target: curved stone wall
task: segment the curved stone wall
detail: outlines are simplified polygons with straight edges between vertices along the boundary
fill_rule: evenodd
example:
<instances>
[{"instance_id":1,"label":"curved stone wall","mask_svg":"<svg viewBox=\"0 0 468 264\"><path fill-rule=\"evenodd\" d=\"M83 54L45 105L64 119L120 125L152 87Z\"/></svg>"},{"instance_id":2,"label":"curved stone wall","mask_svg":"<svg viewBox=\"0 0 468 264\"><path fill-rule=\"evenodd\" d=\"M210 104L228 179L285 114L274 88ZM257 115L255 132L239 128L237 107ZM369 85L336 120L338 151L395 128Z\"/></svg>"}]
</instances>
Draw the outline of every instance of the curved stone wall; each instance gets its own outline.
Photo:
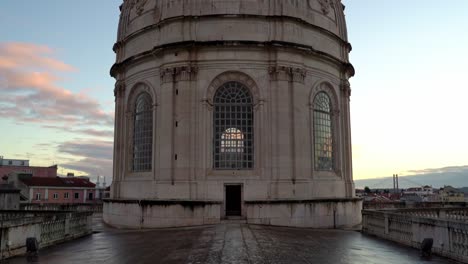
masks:
<instances>
[{"instance_id":1,"label":"curved stone wall","mask_svg":"<svg viewBox=\"0 0 468 264\"><path fill-rule=\"evenodd\" d=\"M348 60L350 46L347 42L342 3L335 0L244 0L240 1L216 0L128 0L123 3L118 42L114 47L118 59L110 71L117 81L115 89L116 104L114 160L114 176L111 193L112 201L103 207L106 222L116 225L126 214L147 216L138 201L142 200L216 203L209 211L209 223L227 216L226 189L229 184L241 186L241 217L257 222L277 217L270 210L253 210L264 202L270 208L289 208L288 200L293 208L302 200L319 208L329 208L330 203L339 207L343 225L352 226L360 219L353 208L362 204L354 201L354 188L352 173L349 107L350 88L348 80L355 72ZM217 89L227 82L239 82L248 89L252 97L253 134L252 169L217 169L214 163L214 96ZM326 93L330 99L333 148L332 170L321 170L314 166L314 99L318 93ZM132 166L134 156L135 98L141 93L148 93L153 100L151 110L152 117L151 170L137 171ZM197 220L185 219L181 225L204 224L204 210L196 208ZM141 226L134 217L130 217L124 226ZM142 227L156 227L163 222L160 218ZM167 215L177 218L177 212L170 209L164 208ZM316 227L331 227L328 217ZM305 226L313 226L317 221L304 219ZM153 206L150 214L158 214L160 206ZM320 209L314 219L330 210ZM270 201L282 201L281 205L271 205ZM281 223L294 223L282 218ZM349 213L349 222L342 219ZM267 223L278 223L274 219ZM248 205L254 200L255 206Z\"/></svg>"}]
</instances>

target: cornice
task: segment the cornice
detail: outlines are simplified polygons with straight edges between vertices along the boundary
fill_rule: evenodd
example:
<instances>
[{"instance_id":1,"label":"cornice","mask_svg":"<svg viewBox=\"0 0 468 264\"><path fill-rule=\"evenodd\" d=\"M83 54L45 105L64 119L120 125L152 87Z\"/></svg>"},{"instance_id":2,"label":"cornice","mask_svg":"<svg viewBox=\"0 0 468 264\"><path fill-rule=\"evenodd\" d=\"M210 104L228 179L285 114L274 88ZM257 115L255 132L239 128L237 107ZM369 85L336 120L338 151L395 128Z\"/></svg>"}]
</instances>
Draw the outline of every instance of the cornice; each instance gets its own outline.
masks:
<instances>
[{"instance_id":1,"label":"cornice","mask_svg":"<svg viewBox=\"0 0 468 264\"><path fill-rule=\"evenodd\" d=\"M270 41L266 42L252 41L182 41L184 42L179 42L161 45L153 47L153 49L145 51L130 57L118 63L116 63L111 67L110 74L112 77L116 77L118 73L123 71L127 66L151 56L157 55L165 50L174 49L180 49L210 47L218 47L222 46L227 47L253 47L251 46L266 48L264 47L273 48L281 48L290 49L313 55L324 60L336 65L346 72L348 78L354 76L354 68L348 61L343 61L336 57L327 53L317 50L310 46L295 43L280 41Z\"/></svg>"},{"instance_id":2,"label":"cornice","mask_svg":"<svg viewBox=\"0 0 468 264\"><path fill-rule=\"evenodd\" d=\"M286 20L298 22L307 27L312 28L317 31L326 35L337 41L342 45L346 47L351 51L351 44L340 36L331 31L319 26L310 23L300 18L290 16L282 15L263 15L241 14L210 14L212 15L189 16L181 16L173 17L161 20L158 22L142 28L127 35L123 39L119 39L114 45L113 48L114 52L117 52L117 49L124 46L130 40L155 28L160 28L167 24L180 20L187 21L199 21L203 19L223 18L227 17L231 19L234 18L244 19L251 18L255 18L261 20L269 20L284 21Z\"/></svg>"}]
</instances>

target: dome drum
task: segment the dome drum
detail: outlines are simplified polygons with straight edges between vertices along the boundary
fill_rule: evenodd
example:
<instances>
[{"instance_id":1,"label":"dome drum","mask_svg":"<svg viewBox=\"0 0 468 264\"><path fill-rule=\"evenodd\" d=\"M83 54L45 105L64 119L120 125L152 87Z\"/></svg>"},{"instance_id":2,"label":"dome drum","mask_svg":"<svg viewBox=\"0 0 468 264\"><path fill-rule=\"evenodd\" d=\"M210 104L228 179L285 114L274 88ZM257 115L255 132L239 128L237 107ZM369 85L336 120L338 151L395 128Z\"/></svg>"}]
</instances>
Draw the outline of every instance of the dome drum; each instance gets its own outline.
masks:
<instances>
[{"instance_id":1,"label":"dome drum","mask_svg":"<svg viewBox=\"0 0 468 264\"><path fill-rule=\"evenodd\" d=\"M126 0L123 4L117 45L113 46L118 58L110 73L117 79L115 90L116 104L114 163L114 176L110 199L104 203L104 221L117 227L146 228L212 224L231 217L245 219L248 223L320 228L347 227L359 224L362 201L355 198L352 171L349 102L350 93L349 78L355 73L347 57L351 46L347 43L342 4L337 0L316 0L304 1L288 0L238 1L216 0Z\"/></svg>"}]
</instances>

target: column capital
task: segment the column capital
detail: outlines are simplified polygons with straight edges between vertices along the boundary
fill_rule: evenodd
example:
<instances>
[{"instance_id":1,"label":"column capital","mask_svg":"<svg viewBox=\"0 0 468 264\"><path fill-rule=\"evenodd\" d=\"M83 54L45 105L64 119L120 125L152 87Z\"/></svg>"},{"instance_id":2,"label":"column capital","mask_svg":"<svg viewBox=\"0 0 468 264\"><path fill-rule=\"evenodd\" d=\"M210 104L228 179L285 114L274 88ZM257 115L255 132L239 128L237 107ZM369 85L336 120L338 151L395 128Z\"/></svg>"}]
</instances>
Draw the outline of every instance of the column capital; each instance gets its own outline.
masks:
<instances>
[{"instance_id":1,"label":"column capital","mask_svg":"<svg viewBox=\"0 0 468 264\"><path fill-rule=\"evenodd\" d=\"M161 82L164 83L183 81L191 81L196 80L196 78L198 71L198 67L190 65L187 65L183 66L169 67L163 68L161 69L160 74Z\"/></svg>"},{"instance_id":2,"label":"column capital","mask_svg":"<svg viewBox=\"0 0 468 264\"><path fill-rule=\"evenodd\" d=\"M306 70L301 68L297 68L286 66L272 66L270 67L269 68L269 73L271 77L272 80L277 81L289 81L293 82L304 83L305 78L306 74Z\"/></svg>"},{"instance_id":3,"label":"column capital","mask_svg":"<svg viewBox=\"0 0 468 264\"><path fill-rule=\"evenodd\" d=\"M341 91L344 96L349 98L351 95L351 91L350 82L347 80L342 80L340 88Z\"/></svg>"},{"instance_id":4,"label":"column capital","mask_svg":"<svg viewBox=\"0 0 468 264\"><path fill-rule=\"evenodd\" d=\"M123 97L125 93L126 87L125 82L122 80L117 80L117 82L115 84L114 92L114 96L117 98L115 99Z\"/></svg>"}]
</instances>

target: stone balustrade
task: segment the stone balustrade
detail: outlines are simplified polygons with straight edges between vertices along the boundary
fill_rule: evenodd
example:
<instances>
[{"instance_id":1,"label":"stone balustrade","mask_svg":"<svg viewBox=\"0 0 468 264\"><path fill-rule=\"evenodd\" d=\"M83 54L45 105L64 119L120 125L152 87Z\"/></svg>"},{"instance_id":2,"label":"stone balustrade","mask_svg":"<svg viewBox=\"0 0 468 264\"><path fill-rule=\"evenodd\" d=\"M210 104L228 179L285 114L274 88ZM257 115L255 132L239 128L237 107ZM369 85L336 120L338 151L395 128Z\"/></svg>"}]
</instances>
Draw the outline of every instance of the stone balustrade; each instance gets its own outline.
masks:
<instances>
[{"instance_id":1,"label":"stone balustrade","mask_svg":"<svg viewBox=\"0 0 468 264\"><path fill-rule=\"evenodd\" d=\"M96 213L102 213L103 207L102 203L88 204L89 203L81 204L49 204L27 203L25 204L20 204L20 209L23 210L35 210L58 211L90 211Z\"/></svg>"},{"instance_id":2,"label":"stone balustrade","mask_svg":"<svg viewBox=\"0 0 468 264\"><path fill-rule=\"evenodd\" d=\"M0 245L1 259L3 259L26 253L26 239L29 237L35 237L38 241L40 248L46 247L52 245L79 237L87 235L92 233L92 216L93 212L66 212L44 211L0 211L1 227L1 241Z\"/></svg>"},{"instance_id":3,"label":"stone balustrade","mask_svg":"<svg viewBox=\"0 0 468 264\"><path fill-rule=\"evenodd\" d=\"M466 263L468 263L468 208L421 208L419 209L376 210L363 210L363 232L369 234L417 248L419 249L424 238L433 238L434 242L433 247L433 253Z\"/></svg>"}]
</instances>

